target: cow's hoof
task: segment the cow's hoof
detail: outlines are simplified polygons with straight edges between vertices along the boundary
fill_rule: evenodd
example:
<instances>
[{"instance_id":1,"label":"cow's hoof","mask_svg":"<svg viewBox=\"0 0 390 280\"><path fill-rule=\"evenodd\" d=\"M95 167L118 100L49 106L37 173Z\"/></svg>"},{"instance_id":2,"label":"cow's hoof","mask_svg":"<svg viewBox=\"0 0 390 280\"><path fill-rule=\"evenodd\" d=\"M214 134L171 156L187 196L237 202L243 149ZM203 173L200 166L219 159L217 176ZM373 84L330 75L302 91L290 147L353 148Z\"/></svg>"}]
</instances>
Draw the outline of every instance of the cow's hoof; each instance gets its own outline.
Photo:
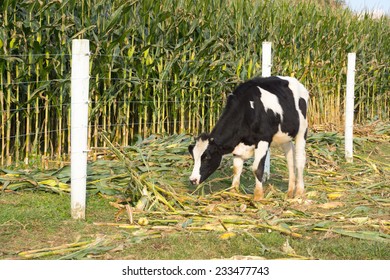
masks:
<instances>
[{"instance_id":1,"label":"cow's hoof","mask_svg":"<svg viewBox=\"0 0 390 280\"><path fill-rule=\"evenodd\" d=\"M287 194L287 198L290 199L294 198L294 191L288 191Z\"/></svg>"},{"instance_id":2,"label":"cow's hoof","mask_svg":"<svg viewBox=\"0 0 390 280\"><path fill-rule=\"evenodd\" d=\"M304 190L302 189L296 189L295 194L295 198L303 198L304 196Z\"/></svg>"},{"instance_id":3,"label":"cow's hoof","mask_svg":"<svg viewBox=\"0 0 390 280\"><path fill-rule=\"evenodd\" d=\"M256 186L254 190L254 201L260 201L264 198L264 194L263 189L262 187Z\"/></svg>"},{"instance_id":4,"label":"cow's hoof","mask_svg":"<svg viewBox=\"0 0 390 280\"><path fill-rule=\"evenodd\" d=\"M264 198L264 194L262 193L257 193L255 192L253 199L253 200L257 202L263 200Z\"/></svg>"}]
</instances>

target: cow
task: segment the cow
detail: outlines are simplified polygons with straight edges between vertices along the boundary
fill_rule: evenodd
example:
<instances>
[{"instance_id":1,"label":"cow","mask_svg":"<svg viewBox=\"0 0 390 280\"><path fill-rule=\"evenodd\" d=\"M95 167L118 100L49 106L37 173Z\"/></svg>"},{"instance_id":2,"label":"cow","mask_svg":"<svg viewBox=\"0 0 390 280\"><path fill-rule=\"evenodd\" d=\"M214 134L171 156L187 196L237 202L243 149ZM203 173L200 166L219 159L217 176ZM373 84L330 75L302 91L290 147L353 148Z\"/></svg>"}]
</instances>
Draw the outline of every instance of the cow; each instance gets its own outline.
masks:
<instances>
[{"instance_id":1,"label":"cow","mask_svg":"<svg viewBox=\"0 0 390 280\"><path fill-rule=\"evenodd\" d=\"M263 185L264 163L271 144L276 144L282 147L288 164L289 178L287 195L289 198L301 196L304 192L303 172L306 159L305 147L308 127L307 114L309 92L297 79L290 77L274 76L265 78L257 77L240 84L228 97L226 105L219 119L210 133L202 133L196 139L195 145L190 145L188 149L194 161L194 165L190 180L192 184L198 185L204 181L219 167L223 155L233 153L233 168L232 191L239 191L240 177L242 172L244 161L255 155L252 167L255 177L254 201L260 201L264 198ZM295 139L295 145L291 142Z\"/></svg>"}]
</instances>

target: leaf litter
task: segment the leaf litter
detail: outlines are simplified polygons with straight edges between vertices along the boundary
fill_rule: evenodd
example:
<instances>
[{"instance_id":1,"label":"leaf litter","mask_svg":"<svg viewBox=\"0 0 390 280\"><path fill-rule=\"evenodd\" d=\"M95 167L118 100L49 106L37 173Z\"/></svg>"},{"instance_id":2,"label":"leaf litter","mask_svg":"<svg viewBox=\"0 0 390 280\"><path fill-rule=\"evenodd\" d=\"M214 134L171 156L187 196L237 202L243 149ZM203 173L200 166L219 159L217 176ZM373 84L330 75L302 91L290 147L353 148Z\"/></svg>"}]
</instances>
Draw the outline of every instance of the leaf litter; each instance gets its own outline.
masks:
<instances>
[{"instance_id":1,"label":"leaf litter","mask_svg":"<svg viewBox=\"0 0 390 280\"><path fill-rule=\"evenodd\" d=\"M98 194L109 200L111 205L119 210L111 223L93 223L98 226L126 229L134 243L150 238L159 238L162 233L199 232L218 232L221 240L233 238L239 233L251 234L255 239L255 233L276 231L290 238L311 238L320 234L328 236L348 236L353 238L390 243L390 156L386 151L374 150L368 155L364 149L382 144L389 151L389 136L385 134L367 136L354 139L356 149L353 163L345 163L343 152L343 137L336 133L311 133L307 142L306 196L302 198L286 199L287 179L287 168L283 155L275 149L272 150L271 179L265 184L266 190L265 199L257 204L252 201L253 177L248 164L242 179L241 193L234 193L229 190L231 179L231 156L225 157L216 175L211 177L209 181L195 188L187 182L192 166L192 161L186 147L194 140L190 135L159 136L155 135L127 147L121 147L111 142L106 134L101 134L108 147L102 159L89 162L88 167L87 190L88 194ZM3 192L13 192L30 190L63 193L70 193L70 167L66 166L56 170L32 170L20 171L0 169L0 186ZM94 240L65 245L61 247L21 252L20 256L26 258L36 258L56 254L69 259L80 258L115 249L111 247L108 236ZM279 253L284 254L294 252L287 239Z\"/></svg>"}]
</instances>

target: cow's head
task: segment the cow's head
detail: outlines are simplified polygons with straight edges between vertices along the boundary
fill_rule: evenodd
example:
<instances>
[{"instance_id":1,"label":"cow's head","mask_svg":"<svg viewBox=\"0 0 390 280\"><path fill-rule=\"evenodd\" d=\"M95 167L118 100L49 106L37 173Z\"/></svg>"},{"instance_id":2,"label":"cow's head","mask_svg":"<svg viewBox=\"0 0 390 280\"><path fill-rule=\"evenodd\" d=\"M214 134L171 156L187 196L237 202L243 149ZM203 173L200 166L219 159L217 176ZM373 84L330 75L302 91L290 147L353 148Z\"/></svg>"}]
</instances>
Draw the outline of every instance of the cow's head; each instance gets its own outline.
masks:
<instances>
[{"instance_id":1,"label":"cow's head","mask_svg":"<svg viewBox=\"0 0 390 280\"><path fill-rule=\"evenodd\" d=\"M196 185L201 183L209 177L219 166L222 158L222 154L218 146L213 138L206 134L201 134L196 140L195 145L190 145L188 149L194 161L194 167L190 179L191 183Z\"/></svg>"}]
</instances>

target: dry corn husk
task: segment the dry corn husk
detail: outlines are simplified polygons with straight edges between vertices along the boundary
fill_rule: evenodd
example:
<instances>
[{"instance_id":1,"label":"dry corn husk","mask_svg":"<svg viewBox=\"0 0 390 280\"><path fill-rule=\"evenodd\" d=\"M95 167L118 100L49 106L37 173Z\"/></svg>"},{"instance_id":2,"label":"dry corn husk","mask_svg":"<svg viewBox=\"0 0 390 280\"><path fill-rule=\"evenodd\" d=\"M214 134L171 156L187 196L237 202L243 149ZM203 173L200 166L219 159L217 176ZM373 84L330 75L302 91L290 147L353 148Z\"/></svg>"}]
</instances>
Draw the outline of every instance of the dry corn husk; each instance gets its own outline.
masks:
<instances>
[{"instance_id":1,"label":"dry corn husk","mask_svg":"<svg viewBox=\"0 0 390 280\"><path fill-rule=\"evenodd\" d=\"M268 183L264 183L267 199L259 203L253 203L251 194L246 194L245 191L251 192L253 187L253 176L251 172L243 172L241 193L234 193L229 191L231 180L231 162L229 156L225 158L215 176L194 191L188 183L187 178L191 171L192 164L186 148L193 139L185 134L167 137L156 137L142 141L130 147L121 148L108 141L116 160L102 160L90 163L89 167L87 188L89 193L97 193L110 200L110 204L118 210L118 223L95 223L95 225L121 228L138 238L158 238L160 233L185 232L217 232L220 239L229 239L239 232L265 233L277 232L292 238L309 238L313 232L320 233L332 238L342 235L360 239L374 240L387 243L390 238L390 191L390 166L385 159L357 156L353 164L343 165L343 153L337 149L330 151L323 147L323 139L317 135L308 136L307 153L308 161L305 178L307 191L305 197L297 199L285 199L285 191L280 189L286 185L287 169L283 155L274 150L272 165L275 171L271 177L273 184L272 190L268 191ZM70 174L68 166L54 171L25 173L3 170L0 174L0 182L4 191L39 190L58 192L69 192L65 186ZM328 143L333 142L337 144L342 138L335 134L329 134L324 138ZM66 246L58 252L83 250ZM46 255L45 250L33 253ZM325 169L331 165L333 170ZM355 152L359 153L358 145Z\"/></svg>"}]
</instances>

